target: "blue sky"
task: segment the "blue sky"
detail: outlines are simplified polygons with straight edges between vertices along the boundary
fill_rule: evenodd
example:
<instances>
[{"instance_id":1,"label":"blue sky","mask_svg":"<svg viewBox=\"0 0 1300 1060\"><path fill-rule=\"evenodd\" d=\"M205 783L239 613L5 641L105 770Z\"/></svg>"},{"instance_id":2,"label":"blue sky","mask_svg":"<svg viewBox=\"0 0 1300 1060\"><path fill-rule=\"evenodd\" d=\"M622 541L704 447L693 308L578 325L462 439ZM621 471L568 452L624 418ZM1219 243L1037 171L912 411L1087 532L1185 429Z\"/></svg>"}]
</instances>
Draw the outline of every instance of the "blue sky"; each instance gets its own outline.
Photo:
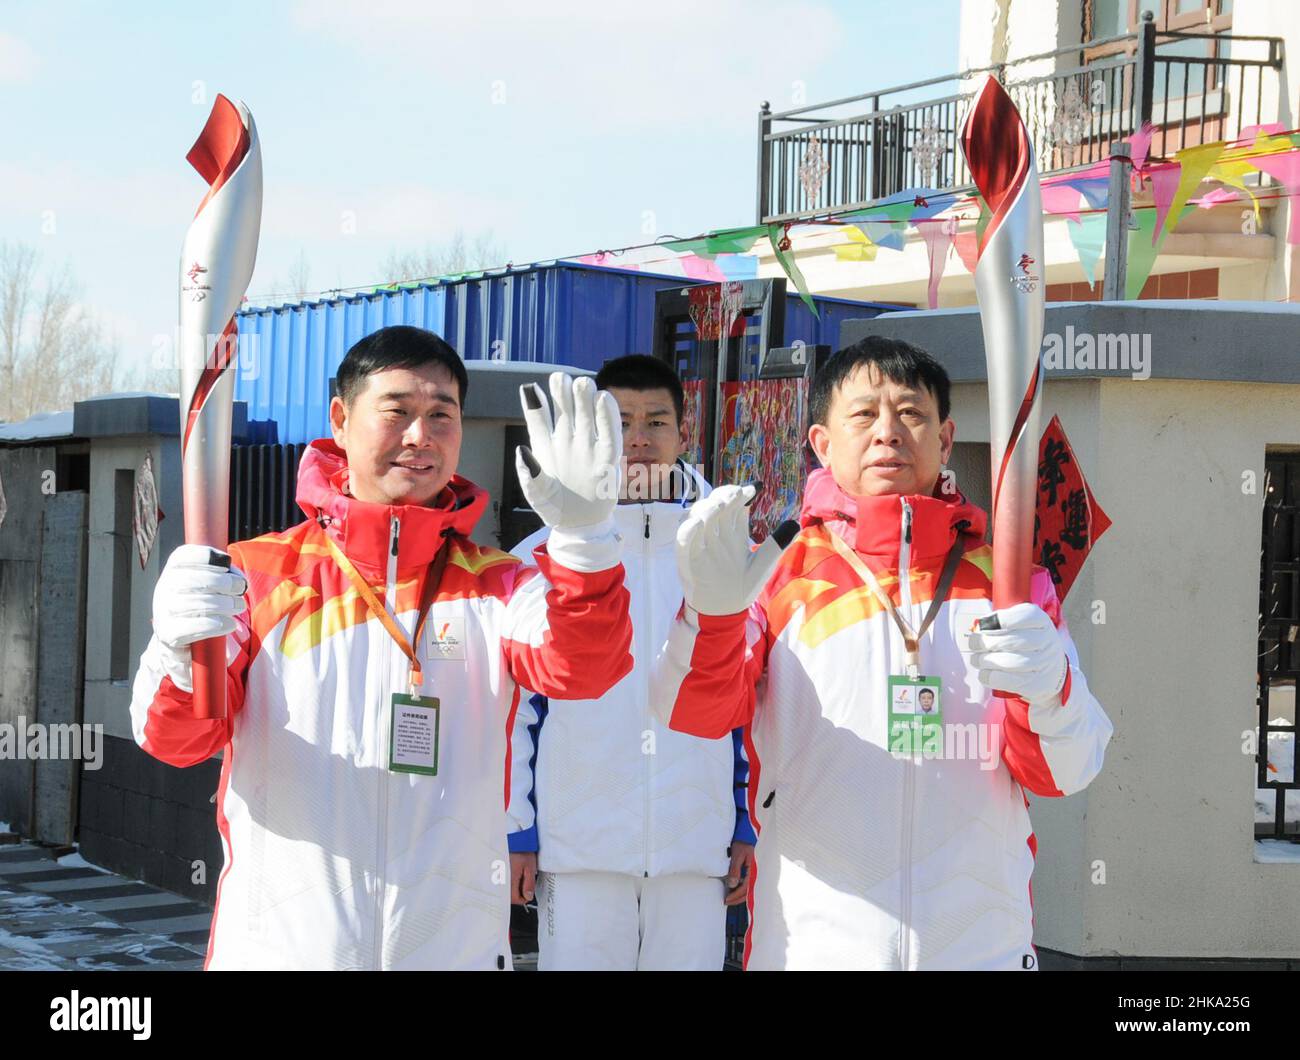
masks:
<instances>
[{"instance_id":1,"label":"blue sky","mask_svg":"<svg viewBox=\"0 0 1300 1060\"><path fill-rule=\"evenodd\" d=\"M205 187L184 159L219 90L250 105L262 140L265 188L261 243L250 295L272 293L305 253L313 289L384 282L379 265L389 253L445 244L458 228L470 238L489 232L515 264L753 222L757 111L765 98L778 110L794 106L797 92L813 103L954 71L957 65L959 0L861 0L855 3L665 0L650 5L570 0L441 4L403 0L286 2L185 6L157 3L6 3L0 18L0 91L5 133L0 149L0 239L33 244L47 267L70 266L83 285L86 303L118 334L126 366L148 355L153 337L175 328L179 244ZM344 210L356 215L355 234L340 231Z\"/></svg>"}]
</instances>

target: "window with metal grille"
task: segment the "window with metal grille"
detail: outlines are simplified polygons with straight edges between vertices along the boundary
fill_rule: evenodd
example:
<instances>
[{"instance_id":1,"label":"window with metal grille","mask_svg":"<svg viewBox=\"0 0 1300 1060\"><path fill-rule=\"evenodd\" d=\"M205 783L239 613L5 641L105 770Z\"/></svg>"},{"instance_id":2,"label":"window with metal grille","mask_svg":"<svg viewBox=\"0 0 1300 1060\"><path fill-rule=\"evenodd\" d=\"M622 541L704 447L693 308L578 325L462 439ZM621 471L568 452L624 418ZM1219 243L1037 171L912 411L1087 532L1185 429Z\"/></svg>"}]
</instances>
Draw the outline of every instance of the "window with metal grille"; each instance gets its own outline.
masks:
<instances>
[{"instance_id":1,"label":"window with metal grille","mask_svg":"<svg viewBox=\"0 0 1300 1060\"><path fill-rule=\"evenodd\" d=\"M306 448L306 444L237 445L232 449L229 517L229 537L232 542L246 540L267 533L282 531L302 521L306 517L296 503L296 479L299 463Z\"/></svg>"},{"instance_id":2,"label":"window with metal grille","mask_svg":"<svg viewBox=\"0 0 1300 1060\"><path fill-rule=\"evenodd\" d=\"M1255 836L1300 842L1300 786L1296 774L1296 684L1300 671L1300 456L1300 452L1270 452L1266 454L1260 593L1260 621L1258 647L1258 732Z\"/></svg>"}]
</instances>

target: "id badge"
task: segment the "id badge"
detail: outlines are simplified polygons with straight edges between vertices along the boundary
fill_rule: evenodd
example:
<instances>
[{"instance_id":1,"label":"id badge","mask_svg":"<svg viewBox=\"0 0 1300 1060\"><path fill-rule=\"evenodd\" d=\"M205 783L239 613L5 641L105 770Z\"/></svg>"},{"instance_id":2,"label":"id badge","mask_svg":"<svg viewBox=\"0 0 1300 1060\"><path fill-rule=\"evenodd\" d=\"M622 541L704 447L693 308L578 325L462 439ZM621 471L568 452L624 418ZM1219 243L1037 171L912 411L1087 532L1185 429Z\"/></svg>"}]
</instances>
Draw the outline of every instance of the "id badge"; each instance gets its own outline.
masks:
<instances>
[{"instance_id":1,"label":"id badge","mask_svg":"<svg viewBox=\"0 0 1300 1060\"><path fill-rule=\"evenodd\" d=\"M437 776L440 701L436 698L394 693L391 701L390 772Z\"/></svg>"},{"instance_id":2,"label":"id badge","mask_svg":"<svg viewBox=\"0 0 1300 1060\"><path fill-rule=\"evenodd\" d=\"M939 677L926 677L890 676L888 680L889 724L889 749L894 755L906 757L923 754L927 757L940 757L943 753L943 730L941 710L941 683Z\"/></svg>"}]
</instances>

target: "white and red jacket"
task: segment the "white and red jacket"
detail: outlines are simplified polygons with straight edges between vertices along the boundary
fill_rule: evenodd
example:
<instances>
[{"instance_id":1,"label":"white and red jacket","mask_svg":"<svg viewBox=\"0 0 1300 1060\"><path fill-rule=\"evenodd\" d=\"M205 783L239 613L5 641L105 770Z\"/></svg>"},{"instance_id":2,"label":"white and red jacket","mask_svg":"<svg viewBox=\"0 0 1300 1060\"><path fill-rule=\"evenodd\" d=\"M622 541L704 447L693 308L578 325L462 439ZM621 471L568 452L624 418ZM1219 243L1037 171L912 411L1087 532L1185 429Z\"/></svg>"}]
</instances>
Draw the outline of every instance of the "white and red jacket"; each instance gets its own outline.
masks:
<instances>
[{"instance_id":1,"label":"white and red jacket","mask_svg":"<svg viewBox=\"0 0 1300 1060\"><path fill-rule=\"evenodd\" d=\"M309 518L293 528L229 546L234 564L248 576L247 609L228 641L228 718L196 721L189 694L177 689L160 665L156 639L145 652L135 681L131 709L136 741L156 758L185 767L225 750L215 811L225 854L205 967L212 969L492 969L509 967L508 738L523 686L573 698L596 698L629 671L631 631L617 539L593 541L582 558L596 573L577 573L539 549L536 568L468 539L488 500L485 492L457 475L432 506L390 506L357 501L346 494L346 455L330 440L318 440L303 454L296 497ZM422 694L441 700L437 776L393 773L387 768L391 693L408 691L409 661L333 560L326 534L338 545L411 637L424 579L440 543L452 549L421 640ZM431 654L430 638L437 638L446 650Z\"/></svg>"},{"instance_id":2,"label":"white and red jacket","mask_svg":"<svg viewBox=\"0 0 1300 1060\"><path fill-rule=\"evenodd\" d=\"M511 851L538 851L538 869L551 873L602 872L647 877L675 874L725 876L730 864L729 847L733 840L754 842L743 795L747 771L739 729L720 739L705 741L666 728L649 703L651 666L683 601L676 560L676 534L693 501L711 491L706 481L682 462L694 485L682 500L619 504L613 516L624 543L623 558L633 629L633 670L596 702L525 696L516 715L513 740L510 814L515 830L510 837ZM530 557L550 533L544 527L517 545L515 555Z\"/></svg>"},{"instance_id":3,"label":"white and red jacket","mask_svg":"<svg viewBox=\"0 0 1300 1060\"><path fill-rule=\"evenodd\" d=\"M714 739L743 724L750 761L750 816L759 835L745 955L747 969L1019 969L1035 966L1030 880L1036 849L1024 792L1060 797L1083 789L1099 771L1112 727L1084 679L1048 572L1034 568L1031 596L1057 625L1071 666L1061 695L1032 707L1017 698L995 697L982 686L959 646L991 607L991 548L983 544L986 514L959 496L850 496L822 469L808 478L799 533L748 615L700 616L687 609L674 625L656 669L657 703L667 704L671 728ZM946 757L911 759L890 753L886 679L905 672L903 639L891 617L831 541L834 534L862 557L913 629L921 625L948 553L958 533L970 535L951 590L920 645L920 672L940 679Z\"/></svg>"}]
</instances>

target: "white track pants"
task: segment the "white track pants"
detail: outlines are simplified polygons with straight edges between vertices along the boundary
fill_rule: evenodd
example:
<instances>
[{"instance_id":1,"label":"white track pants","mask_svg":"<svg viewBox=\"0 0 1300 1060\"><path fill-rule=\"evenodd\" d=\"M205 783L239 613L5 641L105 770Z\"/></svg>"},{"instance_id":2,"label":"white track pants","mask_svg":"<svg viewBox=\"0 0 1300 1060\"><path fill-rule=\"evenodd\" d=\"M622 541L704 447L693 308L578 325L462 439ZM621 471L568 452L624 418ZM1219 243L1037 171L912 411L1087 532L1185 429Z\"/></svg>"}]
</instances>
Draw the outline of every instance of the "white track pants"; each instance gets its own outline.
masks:
<instances>
[{"instance_id":1,"label":"white track pants","mask_svg":"<svg viewBox=\"0 0 1300 1060\"><path fill-rule=\"evenodd\" d=\"M538 892L539 971L588 970L722 970L725 953L725 886L720 878L682 874L644 879L620 873L540 873Z\"/></svg>"}]
</instances>

